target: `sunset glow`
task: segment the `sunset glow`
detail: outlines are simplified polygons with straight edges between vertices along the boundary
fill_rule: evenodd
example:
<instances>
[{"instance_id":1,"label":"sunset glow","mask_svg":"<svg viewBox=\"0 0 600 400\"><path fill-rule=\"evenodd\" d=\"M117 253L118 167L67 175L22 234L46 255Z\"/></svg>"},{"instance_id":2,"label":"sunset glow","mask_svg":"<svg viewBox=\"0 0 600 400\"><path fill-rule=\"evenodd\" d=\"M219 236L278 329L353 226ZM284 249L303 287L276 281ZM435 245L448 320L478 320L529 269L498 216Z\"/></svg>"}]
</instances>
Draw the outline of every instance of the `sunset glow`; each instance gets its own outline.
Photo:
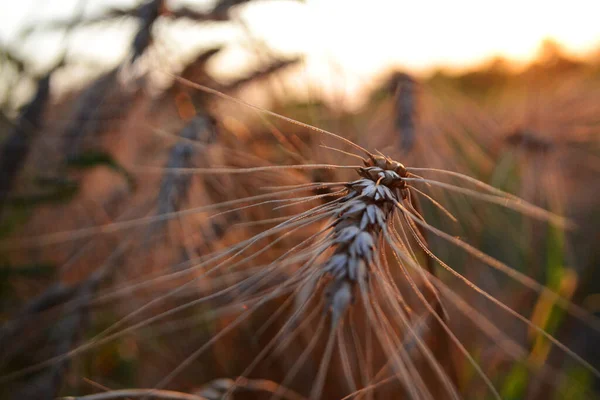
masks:
<instances>
[{"instance_id":1,"label":"sunset glow","mask_svg":"<svg viewBox=\"0 0 600 400\"><path fill-rule=\"evenodd\" d=\"M427 0L418 2L317 0L308 0L304 3L291 1L264 1L238 7L237 12L248 25L254 36L264 40L274 49L288 53L302 53L314 58L331 61L354 73L369 73L390 65L401 65L414 70L425 70L439 65L457 67L474 64L496 55L501 55L516 61L526 61L534 55L542 40L549 38L564 46L568 51L579 54L588 53L600 46L600 24L596 23L600 11L600 2L575 0L567 6L564 2L534 0L525 2L512 0L496 3L462 0L448 2ZM76 0L52 0L36 8L36 0L7 3L0 15L0 37L3 43L15 44L19 30L35 21L41 21L71 15L77 4ZM109 58L121 50L119 34L111 34L94 42L95 50ZM136 2L120 1L93 1L86 5L86 14L98 14L103 9L116 6L127 6ZM30 39L24 49L31 53L39 51L44 55L44 42L39 37ZM174 35L179 41L187 38L188 44L199 42L195 32L188 32L180 27ZM174 7L183 4L204 4L208 2L173 1L167 3ZM127 34L123 33L121 41L127 42ZM183 47L187 43L176 43Z\"/></svg>"},{"instance_id":2,"label":"sunset glow","mask_svg":"<svg viewBox=\"0 0 600 400\"><path fill-rule=\"evenodd\" d=\"M228 47L217 56L210 66L213 75L226 80L254 67L264 55L257 51L257 45L265 44L272 54L283 56L303 56L304 62L297 87L305 86L309 81L317 84L326 92L331 88L354 93L367 82L393 69L404 69L416 74L427 74L439 67L458 71L476 66L494 57L504 57L517 67L535 58L544 39L554 40L568 55L586 57L597 54L600 44L600 25L596 20L600 12L600 2L573 0L567 8L564 2L535 0L526 2L510 0L498 4L473 0L402 2L380 0L374 1L308 0L304 2L294 1L260 1L242 5L231 10L233 22L199 27L189 20L157 25L163 34L149 68L163 68L165 59L175 60L192 56L200 49L228 42ZM24 0L6 7L0 15L0 42L34 63L41 72L53 64L65 41L61 31L35 33L23 39L18 35L25 28L52 20L67 20L73 17L79 0L54 0L40 4L34 0ZM111 24L95 25L77 30L66 42L72 59L85 59L97 64L116 65L125 57L136 25L127 19ZM84 2L85 17L100 15L110 8L135 6L135 1L116 0ZM168 7L192 6L198 9L210 9L212 1L167 1Z\"/></svg>"}]
</instances>

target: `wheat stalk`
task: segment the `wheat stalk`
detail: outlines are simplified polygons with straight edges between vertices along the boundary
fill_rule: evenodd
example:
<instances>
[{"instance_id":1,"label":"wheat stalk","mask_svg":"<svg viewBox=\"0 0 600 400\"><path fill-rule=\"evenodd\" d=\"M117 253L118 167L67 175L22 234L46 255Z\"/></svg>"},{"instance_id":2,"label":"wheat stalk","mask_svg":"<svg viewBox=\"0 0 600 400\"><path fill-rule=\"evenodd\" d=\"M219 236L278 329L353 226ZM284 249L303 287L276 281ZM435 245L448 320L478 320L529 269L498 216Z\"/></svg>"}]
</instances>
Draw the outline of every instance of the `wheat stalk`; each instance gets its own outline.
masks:
<instances>
[{"instance_id":1,"label":"wheat stalk","mask_svg":"<svg viewBox=\"0 0 600 400\"><path fill-rule=\"evenodd\" d=\"M431 339L442 334L467 360L495 398L501 397L481 366L483 361L475 360L450 327L446 306L455 307L514 359L521 360L528 350L496 326L492 320L463 300L436 275L432 262L437 262L470 288L542 335L597 376L595 368L541 328L455 271L429 248L427 234L437 236L536 292L546 295L571 314L597 328L598 322L576 306L519 272L477 250L472 246L429 224L418 206L416 196L424 197L451 219L458 220L428 189L434 187L505 207L536 218L565 225L565 220L465 175L443 170L409 167L380 154L373 154L357 144L326 131L315 129L320 133L360 151L362 156L331 147L327 148L361 159L364 165L347 165L341 162L292 165L264 165L248 168L233 168L234 159L219 167L193 168L180 151L192 151L187 142L172 148L173 162L158 170L165 178L157 199L163 206L155 215L88 228L31 238L20 243L4 241L4 248L34 247L107 234L121 234L140 227L200 213L212 213L209 218L256 208L264 209L268 218L251 223L271 226L246 239L184 263L186 269L178 272L149 276L97 295L90 303L126 298L139 289L153 289L170 280L179 286L164 293L156 291L149 302L122 318L80 347L40 364L1 378L4 382L27 373L60 363L76 355L164 320L200 304L211 304L213 314L237 317L193 352L155 386L156 390L130 391L130 396L157 393L216 343L249 320L250 316L280 299L284 300L257 331L263 333L277 324L280 317L286 319L275 335L235 382L227 388L226 397L242 386L245 378L269 354L285 355L295 342L302 344L303 335L309 339L297 358L287 355L292 361L279 387L273 389L274 397L285 397L283 391L310 361L310 353L318 353L320 358L313 369L310 398L329 397L326 374L334 368L336 349L340 356L338 368L343 374L347 396L366 397L393 381L397 382L398 391L413 399L460 398L462 389L439 347L432 344ZM332 173L355 172L356 176L334 182L312 182L267 188L269 193L242 197L237 192L211 205L180 210L179 201L172 202L173 187L183 186L182 197L189 178L195 174L213 177L234 175L258 182L270 181L274 175L293 183L293 172L324 170ZM195 299L146 317L145 313L175 297L190 293L197 295ZM460 179L460 185L420 176L415 173L433 173ZM555 371L545 366L541 372L547 381ZM210 282L207 288L193 292L199 281ZM278 252L276 247L289 243L293 244ZM215 94L214 90L197 86L201 90ZM180 279L191 275L191 279L180 284ZM286 120L298 125L311 127L293 120ZM330 189L315 195L316 189ZM295 212L278 214L291 209Z\"/></svg>"}]
</instances>

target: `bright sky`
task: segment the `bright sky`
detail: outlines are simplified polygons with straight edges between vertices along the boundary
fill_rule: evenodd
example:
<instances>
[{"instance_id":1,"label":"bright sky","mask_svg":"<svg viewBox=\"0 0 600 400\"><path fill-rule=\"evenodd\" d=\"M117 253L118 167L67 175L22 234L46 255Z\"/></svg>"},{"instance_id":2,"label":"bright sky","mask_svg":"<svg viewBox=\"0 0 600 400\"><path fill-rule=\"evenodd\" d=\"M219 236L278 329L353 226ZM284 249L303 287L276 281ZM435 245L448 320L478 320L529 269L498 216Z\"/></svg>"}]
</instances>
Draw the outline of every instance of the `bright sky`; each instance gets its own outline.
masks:
<instances>
[{"instance_id":1,"label":"bright sky","mask_svg":"<svg viewBox=\"0 0 600 400\"><path fill-rule=\"evenodd\" d=\"M443 0L397 1L383 0L357 1L347 0L259 1L236 8L236 12L248 25L255 38L263 40L273 49L290 54L304 54L307 60L306 70L309 75L323 81L340 73L355 80L363 80L396 66L418 72L428 71L437 66L456 68L472 66L499 54L520 63L532 59L544 38L552 38L572 54L585 54L600 49L600 0L504 0L500 2L473 0ZM60 34L35 36L25 42L19 42L16 34L24 26L37 21L72 16L79 0L0 0L0 41L45 65L50 64L60 48ZM216 72L225 75L247 62L247 38L239 26L195 27L191 24L179 23L174 27L159 25L163 55L190 52L192 48L236 40L241 43L220 56ZM75 36L69 42L70 53L115 64L124 55L135 25L122 23L112 28L97 27ZM129 0L88 0L85 4L86 15L97 14L104 8L137 4ZM198 3L209 8L211 1L178 0L166 2L170 7L186 3Z\"/></svg>"}]
</instances>

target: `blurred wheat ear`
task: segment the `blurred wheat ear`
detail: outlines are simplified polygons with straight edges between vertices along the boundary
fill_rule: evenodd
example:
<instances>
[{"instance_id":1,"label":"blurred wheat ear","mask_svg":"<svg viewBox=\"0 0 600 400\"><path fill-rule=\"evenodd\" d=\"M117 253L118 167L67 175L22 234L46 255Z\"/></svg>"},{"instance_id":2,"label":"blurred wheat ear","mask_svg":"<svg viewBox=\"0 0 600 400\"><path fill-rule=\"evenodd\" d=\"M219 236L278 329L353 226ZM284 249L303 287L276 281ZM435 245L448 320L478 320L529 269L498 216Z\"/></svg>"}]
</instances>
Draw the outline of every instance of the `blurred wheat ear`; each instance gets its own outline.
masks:
<instances>
[{"instance_id":1,"label":"blurred wheat ear","mask_svg":"<svg viewBox=\"0 0 600 400\"><path fill-rule=\"evenodd\" d=\"M217 134L215 121L208 115L199 114L192 118L184 127L179 134L180 141L174 145L169 152L169 156L165 168L167 169L160 183L157 203L157 215L163 215L172 213L178 211L182 202L185 200L190 187L192 175L183 175L172 171L176 170L194 167L193 161L194 157L202 157L203 150L217 139ZM158 221L151 225L149 235L152 235L155 230L160 228L167 221Z\"/></svg>"}]
</instances>

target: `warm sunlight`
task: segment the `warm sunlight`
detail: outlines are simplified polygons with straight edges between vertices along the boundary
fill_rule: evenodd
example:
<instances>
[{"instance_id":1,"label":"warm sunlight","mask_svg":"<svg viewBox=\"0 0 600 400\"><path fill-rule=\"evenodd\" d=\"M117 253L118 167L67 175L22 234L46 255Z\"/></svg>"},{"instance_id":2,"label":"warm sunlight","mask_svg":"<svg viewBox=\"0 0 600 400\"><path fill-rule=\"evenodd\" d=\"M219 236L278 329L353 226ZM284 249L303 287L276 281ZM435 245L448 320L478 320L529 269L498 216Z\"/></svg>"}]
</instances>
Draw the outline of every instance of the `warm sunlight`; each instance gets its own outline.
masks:
<instances>
[{"instance_id":1,"label":"warm sunlight","mask_svg":"<svg viewBox=\"0 0 600 400\"><path fill-rule=\"evenodd\" d=\"M549 38L564 46L568 51L581 54L600 48L600 24L596 21L600 11L600 2L577 0L569 3L568 8L564 2L535 0L531 1L508 0L498 3L473 0L397 2L391 1L332 1L307 1L305 5L285 2L269 2L248 8L244 14L252 25L253 31L261 34L279 49L297 49L312 56L327 58L346 69L359 73L368 73L388 65L400 65L417 71L438 66L459 67L476 64L498 54L516 61L524 61L532 58L543 40Z\"/></svg>"},{"instance_id":2,"label":"warm sunlight","mask_svg":"<svg viewBox=\"0 0 600 400\"><path fill-rule=\"evenodd\" d=\"M501 3L483 2L474 0L401 2L380 0L374 1L308 0L304 2L288 1L261 1L240 7L235 12L247 25L255 39L262 40L277 51L306 55L311 71L322 79L332 76L331 68L364 78L372 74L397 66L421 72L440 66L459 68L476 64L499 54L519 63L531 59L544 39L551 38L573 54L588 54L600 47L600 25L597 20L600 10L600 2L585 0L572 0L567 7L565 2L534 0L530 1L508 0ZM74 13L79 0L54 0L40 4L35 0L24 0L6 5L0 15L0 41L25 53L42 64L56 51L61 36L47 37L33 36L17 47L18 32L36 22L56 18L68 19ZM131 26L120 24L99 36L88 33L87 40L72 38L72 51L113 62L121 57L131 34ZM225 36L240 35L237 27L231 33L219 28L197 30L184 23L172 28L163 44L174 52L209 41L218 42ZM106 8L133 5L133 0L83 2L86 15L96 15ZM229 69L242 63L248 56L231 49L226 56L221 57L223 64L220 69ZM204 9L211 2L171 1L171 6L194 5ZM242 38L240 47L248 47L247 38Z\"/></svg>"}]
</instances>

